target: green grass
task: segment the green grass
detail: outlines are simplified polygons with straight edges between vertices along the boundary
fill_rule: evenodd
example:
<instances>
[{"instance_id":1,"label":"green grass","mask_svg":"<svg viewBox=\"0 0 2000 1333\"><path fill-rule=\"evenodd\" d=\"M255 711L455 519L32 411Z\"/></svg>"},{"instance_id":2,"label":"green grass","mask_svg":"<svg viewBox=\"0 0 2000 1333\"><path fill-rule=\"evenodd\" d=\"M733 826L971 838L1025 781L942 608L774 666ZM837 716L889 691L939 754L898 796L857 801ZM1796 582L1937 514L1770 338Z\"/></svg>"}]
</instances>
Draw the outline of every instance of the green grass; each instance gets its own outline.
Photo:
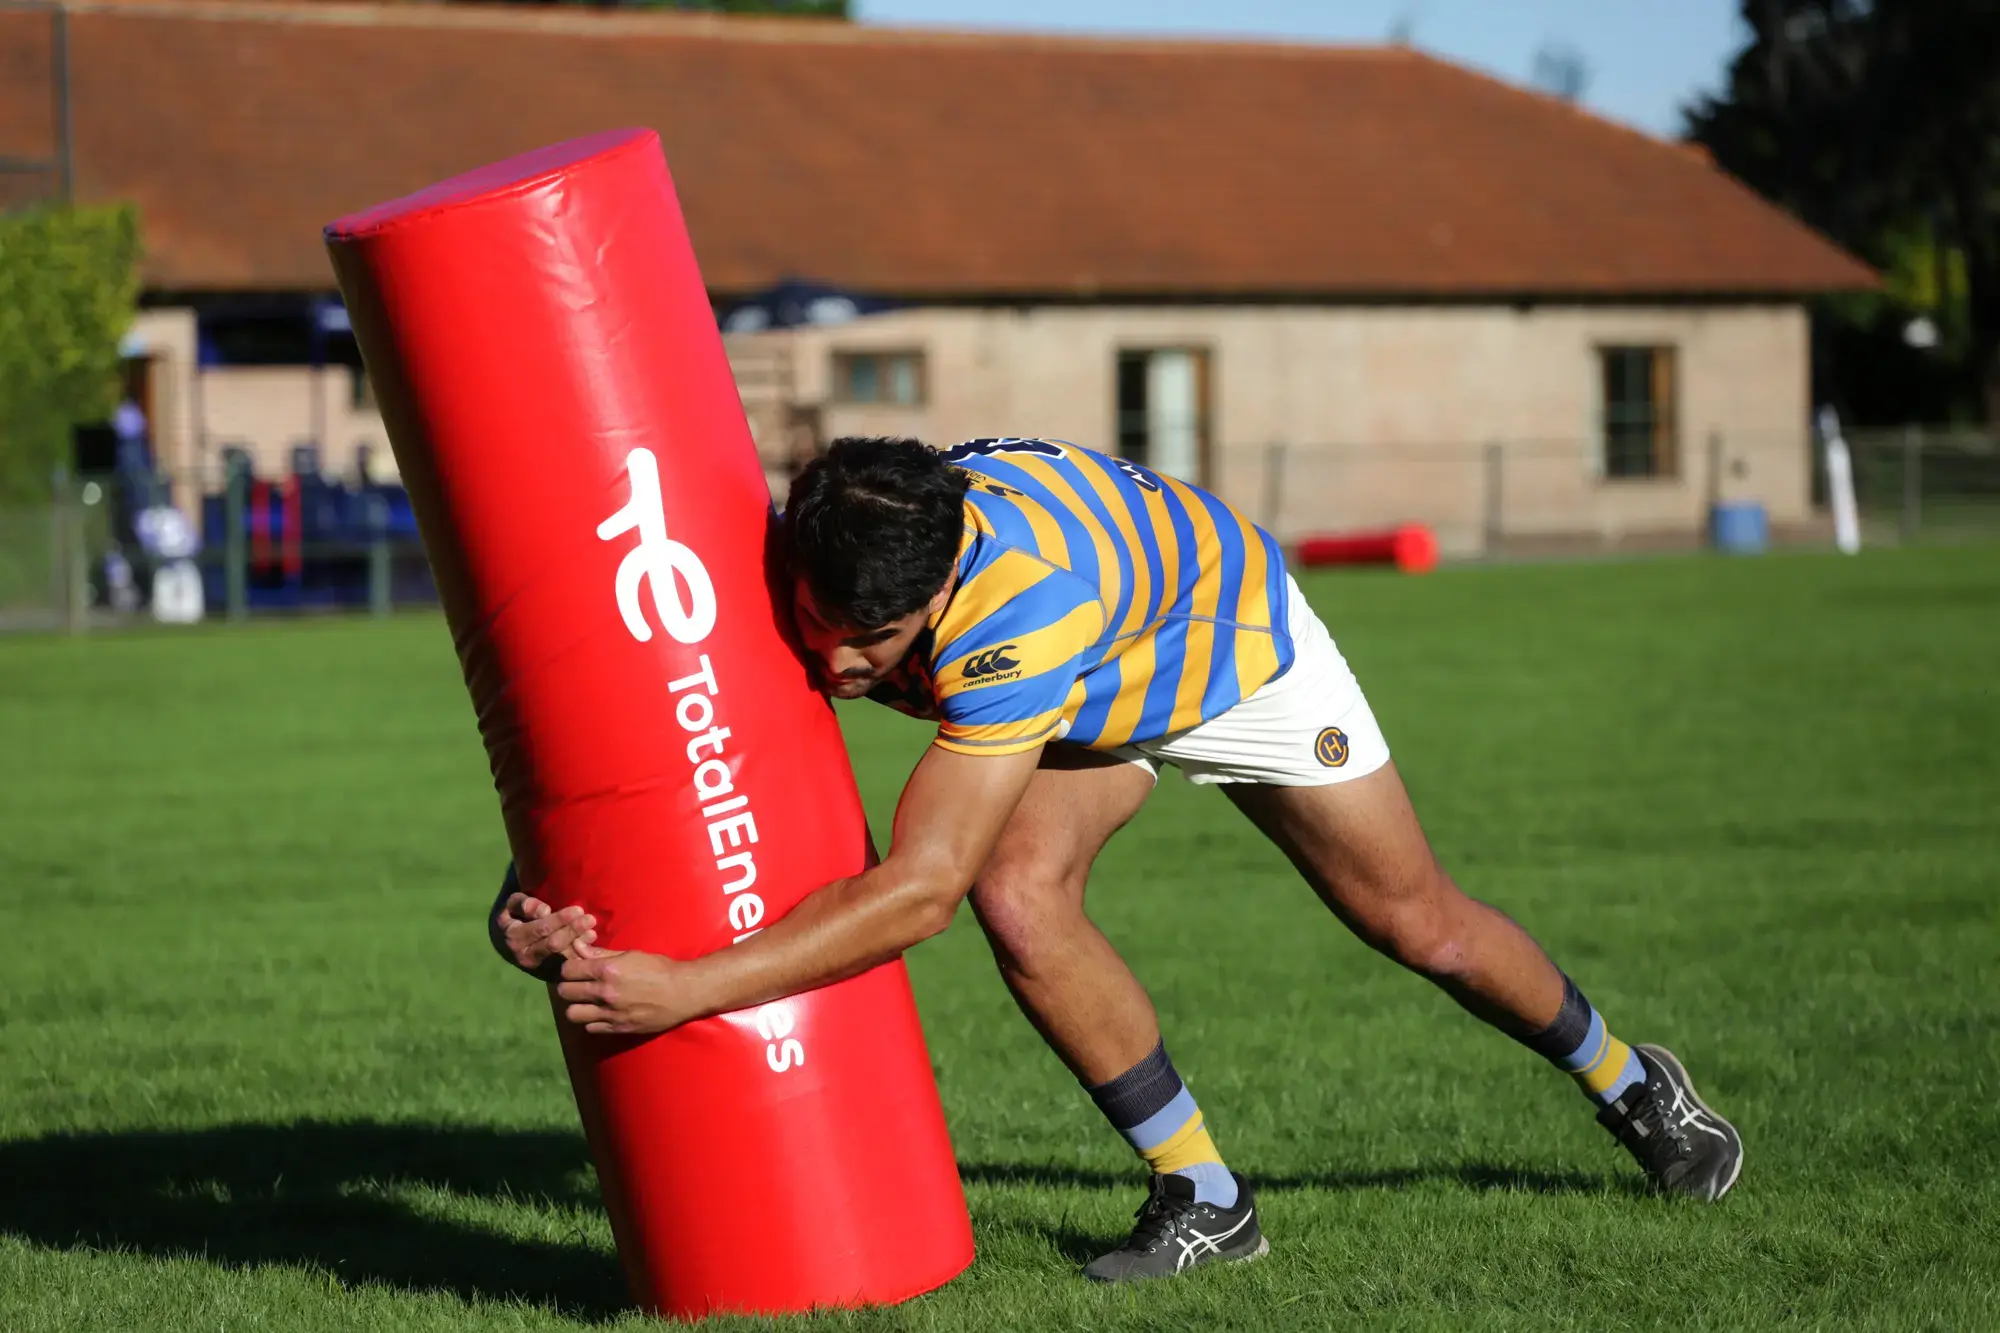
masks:
<instances>
[{"instance_id":1,"label":"green grass","mask_svg":"<svg viewBox=\"0 0 2000 1333\"><path fill-rule=\"evenodd\" d=\"M52 523L54 511L49 505L36 506L0 503L0 616L12 612L35 611L53 613L59 609L52 563L53 549Z\"/></svg>"},{"instance_id":2,"label":"green grass","mask_svg":"<svg viewBox=\"0 0 2000 1333\"><path fill-rule=\"evenodd\" d=\"M1992 1326L2000 1306L2000 553L1988 547L1730 562L1707 559L1316 579L1309 589L1368 687L1439 851L1465 884L1527 922L1627 1037L1672 1043L1749 1144L1738 1192L1714 1209L1650 1199L1567 1082L1345 936L1221 798L1172 779L1098 867L1093 909L1153 991L1174 1049L1232 1163L1264 1182L1271 1259L1135 1291L1086 1287L1078 1263L1122 1233L1142 1179L1127 1152L1013 1010L968 916L910 959L979 1236L975 1268L948 1288L898 1309L827 1317L835 1328L1766 1325ZM416 618L0 641L0 871L14 943L0 985L0 1329L544 1329L629 1321L544 1005L489 954L479 921L504 854L493 799L443 624ZM870 810L883 819L925 731L865 706L845 715Z\"/></svg>"}]
</instances>

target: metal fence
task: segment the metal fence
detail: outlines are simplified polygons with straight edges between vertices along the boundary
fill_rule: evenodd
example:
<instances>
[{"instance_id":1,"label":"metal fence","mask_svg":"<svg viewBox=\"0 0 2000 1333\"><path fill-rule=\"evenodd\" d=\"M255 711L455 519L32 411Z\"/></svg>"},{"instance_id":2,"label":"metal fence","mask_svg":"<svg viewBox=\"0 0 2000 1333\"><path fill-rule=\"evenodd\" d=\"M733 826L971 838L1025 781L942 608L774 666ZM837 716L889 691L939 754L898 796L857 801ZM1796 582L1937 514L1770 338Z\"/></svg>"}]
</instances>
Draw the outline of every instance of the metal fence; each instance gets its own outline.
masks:
<instances>
[{"instance_id":1,"label":"metal fence","mask_svg":"<svg viewBox=\"0 0 2000 1333\"><path fill-rule=\"evenodd\" d=\"M1462 559L1645 548L1693 548L1711 542L1716 508L1757 504L1767 511L1771 541L1791 545L1831 542L1821 442L1789 433L1713 433L1660 460L1654 475L1606 476L1596 439L1510 440L1424 445L1288 444L1217 451L1211 478L1220 491L1287 542L1312 534L1418 523L1434 529L1446 554ZM1847 434L1866 537L1872 545L2000 538L2000 436L1974 431L1914 427Z\"/></svg>"},{"instance_id":2,"label":"metal fence","mask_svg":"<svg viewBox=\"0 0 2000 1333\"><path fill-rule=\"evenodd\" d=\"M305 474L274 478L254 476L245 460L237 458L212 471L138 477L112 473L58 478L49 502L0 507L0 629L88 628L145 619L173 623L264 614L342 611L387 614L402 605L435 603L435 589L403 488Z\"/></svg>"},{"instance_id":3,"label":"metal fence","mask_svg":"<svg viewBox=\"0 0 2000 1333\"><path fill-rule=\"evenodd\" d=\"M261 614L336 611L387 614L402 605L434 603L435 592L406 495L399 486L312 475L258 478L240 455L213 471L136 479L112 474L64 479L48 503L0 508L0 628L82 628L142 620L238 619ZM1495 441L1429 446L1267 444L1216 448L1211 457L1210 484L1289 543L1309 535L1420 522L1434 530L1447 557L1469 559L1702 545L1717 505L1767 504L1774 542L1831 543L1820 451L1792 435L1705 438L1662 464L1658 477L1605 477L1591 440ZM2000 436L1912 427L1848 434L1866 541L1871 545L2000 539Z\"/></svg>"},{"instance_id":4,"label":"metal fence","mask_svg":"<svg viewBox=\"0 0 2000 1333\"><path fill-rule=\"evenodd\" d=\"M1866 540L1878 543L1917 544L2000 538L2000 434L1962 428L1912 426L1898 429L1851 431L1847 437L1853 456L1854 482ZM1824 501L1825 481L1823 470L1815 477L1815 501Z\"/></svg>"},{"instance_id":5,"label":"metal fence","mask_svg":"<svg viewBox=\"0 0 2000 1333\"><path fill-rule=\"evenodd\" d=\"M1809 539L1822 525L1809 508L1810 447L1797 432L1784 434L1713 434L1612 476L1604 469L1602 443L1594 439L1511 439L1435 444L1270 444L1261 449L1224 451L1214 479L1219 489L1284 540L1410 523L1431 528L1445 554L1459 559L1701 545L1707 538L1713 512L1718 505L1762 505L1778 541Z\"/></svg>"}]
</instances>

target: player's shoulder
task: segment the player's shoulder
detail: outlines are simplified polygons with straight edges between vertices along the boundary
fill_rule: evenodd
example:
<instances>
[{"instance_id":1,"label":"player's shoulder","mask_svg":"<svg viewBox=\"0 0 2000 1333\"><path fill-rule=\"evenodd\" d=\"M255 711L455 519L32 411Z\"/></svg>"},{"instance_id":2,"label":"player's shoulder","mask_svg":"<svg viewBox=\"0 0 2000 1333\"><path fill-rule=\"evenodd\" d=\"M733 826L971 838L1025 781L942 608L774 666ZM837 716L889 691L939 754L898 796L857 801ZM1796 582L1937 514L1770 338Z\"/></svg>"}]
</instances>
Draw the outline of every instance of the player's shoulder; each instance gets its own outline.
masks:
<instances>
[{"instance_id":1,"label":"player's shoulder","mask_svg":"<svg viewBox=\"0 0 2000 1333\"><path fill-rule=\"evenodd\" d=\"M944 457L972 478L974 494L983 491L1023 499L1016 486L1035 475L1036 464L1047 465L1074 484L1087 478L1092 489L1108 483L1115 488L1135 487L1140 491L1158 493L1162 488L1161 478L1145 467L1116 455L1057 438L1001 436L971 439L944 451Z\"/></svg>"},{"instance_id":2,"label":"player's shoulder","mask_svg":"<svg viewBox=\"0 0 2000 1333\"><path fill-rule=\"evenodd\" d=\"M1101 640L1109 619L1097 589L1072 573L1019 549L997 545L986 562L957 588L936 625L930 669L944 718L964 723L977 718L1019 721L1058 706L1093 645Z\"/></svg>"},{"instance_id":3,"label":"player's shoulder","mask_svg":"<svg viewBox=\"0 0 2000 1333\"><path fill-rule=\"evenodd\" d=\"M933 660L939 671L963 657L1003 644L1030 642L1060 656L1101 634L1107 616L1097 587L1035 551L1008 543L989 531L978 531L965 554L956 587L934 627Z\"/></svg>"},{"instance_id":4,"label":"player's shoulder","mask_svg":"<svg viewBox=\"0 0 2000 1333\"><path fill-rule=\"evenodd\" d=\"M1074 570L1071 554L1082 537L1043 498L1020 488L1034 483L1017 478L1005 479L975 474L964 504L965 541L958 564L961 587L978 583L995 595L1013 597L1038 589L1043 599L1061 592L1073 597L1095 596L1095 587Z\"/></svg>"},{"instance_id":5,"label":"player's shoulder","mask_svg":"<svg viewBox=\"0 0 2000 1333\"><path fill-rule=\"evenodd\" d=\"M996 436L970 439L941 451L945 461L975 473L984 471L988 463L1030 458L1062 459L1079 447L1067 442L1036 437Z\"/></svg>"},{"instance_id":6,"label":"player's shoulder","mask_svg":"<svg viewBox=\"0 0 2000 1333\"><path fill-rule=\"evenodd\" d=\"M1015 545L989 533L982 533L968 552L959 579L937 629L941 640L955 627L962 633L983 625L1018 627L1062 618L1079 607L1101 605L1101 590L1072 570L1033 549Z\"/></svg>"},{"instance_id":7,"label":"player's shoulder","mask_svg":"<svg viewBox=\"0 0 2000 1333\"><path fill-rule=\"evenodd\" d=\"M993 437L967 441L944 453L968 479L965 506L968 522L1003 543L1031 553L1057 567L1072 570L1077 552L1092 545L1103 517L1102 504L1110 489L1129 484L1134 477L1150 482L1148 474L1122 461L1065 441L1038 437Z\"/></svg>"}]
</instances>

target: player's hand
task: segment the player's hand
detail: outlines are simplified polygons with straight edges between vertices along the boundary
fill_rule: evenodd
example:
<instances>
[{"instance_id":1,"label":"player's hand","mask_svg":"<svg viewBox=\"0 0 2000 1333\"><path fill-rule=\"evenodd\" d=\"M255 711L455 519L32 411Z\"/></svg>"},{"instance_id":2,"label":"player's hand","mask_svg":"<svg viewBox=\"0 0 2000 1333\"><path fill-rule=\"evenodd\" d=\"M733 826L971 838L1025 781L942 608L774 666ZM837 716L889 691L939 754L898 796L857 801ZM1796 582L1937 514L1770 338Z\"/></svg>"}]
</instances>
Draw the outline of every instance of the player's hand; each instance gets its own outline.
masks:
<instances>
[{"instance_id":1,"label":"player's hand","mask_svg":"<svg viewBox=\"0 0 2000 1333\"><path fill-rule=\"evenodd\" d=\"M646 1035L667 1031L697 1016L700 1011L684 978L688 965L663 956L636 951L593 950L590 957L565 960L555 994L566 1003L565 1018L593 1034Z\"/></svg>"},{"instance_id":2,"label":"player's hand","mask_svg":"<svg viewBox=\"0 0 2000 1333\"><path fill-rule=\"evenodd\" d=\"M595 955L596 919L580 907L573 906L557 911L545 902L518 891L506 897L492 923L493 940L502 953L520 969L547 980L555 980L564 958L587 958Z\"/></svg>"}]
</instances>

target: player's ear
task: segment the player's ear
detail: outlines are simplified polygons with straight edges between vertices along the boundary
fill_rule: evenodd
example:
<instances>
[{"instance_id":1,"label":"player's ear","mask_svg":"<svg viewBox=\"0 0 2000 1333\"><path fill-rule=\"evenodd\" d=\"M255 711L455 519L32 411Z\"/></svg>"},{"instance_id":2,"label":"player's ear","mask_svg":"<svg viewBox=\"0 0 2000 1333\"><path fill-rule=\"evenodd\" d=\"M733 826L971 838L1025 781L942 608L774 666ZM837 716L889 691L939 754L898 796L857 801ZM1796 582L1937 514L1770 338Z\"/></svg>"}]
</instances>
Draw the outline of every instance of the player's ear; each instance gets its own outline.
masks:
<instances>
[{"instance_id":1,"label":"player's ear","mask_svg":"<svg viewBox=\"0 0 2000 1333\"><path fill-rule=\"evenodd\" d=\"M956 582L956 571L930 600L925 607L925 614L927 619L934 617L940 613L948 601Z\"/></svg>"}]
</instances>

